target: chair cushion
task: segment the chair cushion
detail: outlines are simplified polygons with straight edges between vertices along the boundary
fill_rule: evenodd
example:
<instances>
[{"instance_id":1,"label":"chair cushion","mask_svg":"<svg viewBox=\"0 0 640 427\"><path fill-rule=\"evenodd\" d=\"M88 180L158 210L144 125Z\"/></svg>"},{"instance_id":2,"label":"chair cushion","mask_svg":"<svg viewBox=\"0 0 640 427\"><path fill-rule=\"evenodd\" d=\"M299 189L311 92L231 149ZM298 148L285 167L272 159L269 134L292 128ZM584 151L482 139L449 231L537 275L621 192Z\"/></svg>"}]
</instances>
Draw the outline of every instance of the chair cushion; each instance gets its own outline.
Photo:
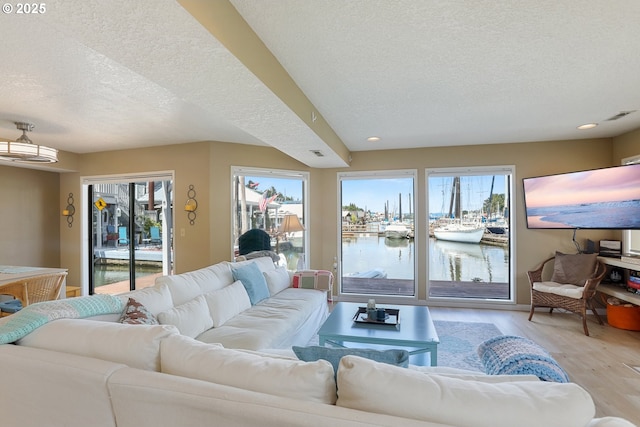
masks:
<instances>
[{"instance_id":1,"label":"chair cushion","mask_svg":"<svg viewBox=\"0 0 640 427\"><path fill-rule=\"evenodd\" d=\"M596 271L597 261L597 254L564 254L560 252L556 252L554 263L554 270L550 281L565 284L571 284L579 286L584 286L587 279L593 277Z\"/></svg>"},{"instance_id":2,"label":"chair cushion","mask_svg":"<svg viewBox=\"0 0 640 427\"><path fill-rule=\"evenodd\" d=\"M578 299L582 298L583 294L584 288L583 286L579 286L567 284L562 284L554 282L533 282L533 289L541 292L550 293L557 295L571 298Z\"/></svg>"},{"instance_id":3,"label":"chair cushion","mask_svg":"<svg viewBox=\"0 0 640 427\"><path fill-rule=\"evenodd\" d=\"M542 380L562 383L569 382L569 377L547 351L532 341L522 337L505 335L491 338L479 345L477 351L480 358L485 367L485 373L493 375L536 375Z\"/></svg>"},{"instance_id":4,"label":"chair cushion","mask_svg":"<svg viewBox=\"0 0 640 427\"><path fill-rule=\"evenodd\" d=\"M12 300L5 301L0 303L0 311L7 313L15 313L23 308L20 300L18 299L14 299Z\"/></svg>"}]
</instances>

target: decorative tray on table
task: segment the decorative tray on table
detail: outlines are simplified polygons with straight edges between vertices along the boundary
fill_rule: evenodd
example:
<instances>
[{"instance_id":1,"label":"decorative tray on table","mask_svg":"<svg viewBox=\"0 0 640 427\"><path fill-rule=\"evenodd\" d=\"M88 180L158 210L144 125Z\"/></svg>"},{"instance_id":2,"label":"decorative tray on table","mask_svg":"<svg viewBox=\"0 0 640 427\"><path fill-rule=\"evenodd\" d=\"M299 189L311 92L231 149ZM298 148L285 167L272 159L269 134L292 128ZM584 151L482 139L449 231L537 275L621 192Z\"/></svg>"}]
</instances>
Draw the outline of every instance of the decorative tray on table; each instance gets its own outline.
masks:
<instances>
[{"instance_id":1,"label":"decorative tray on table","mask_svg":"<svg viewBox=\"0 0 640 427\"><path fill-rule=\"evenodd\" d=\"M380 319L373 319L369 318L367 311L367 307L359 307L353 318L354 322L362 324L372 324L389 325L396 326L400 323L399 314L399 309L384 308L385 316L384 320Z\"/></svg>"}]
</instances>

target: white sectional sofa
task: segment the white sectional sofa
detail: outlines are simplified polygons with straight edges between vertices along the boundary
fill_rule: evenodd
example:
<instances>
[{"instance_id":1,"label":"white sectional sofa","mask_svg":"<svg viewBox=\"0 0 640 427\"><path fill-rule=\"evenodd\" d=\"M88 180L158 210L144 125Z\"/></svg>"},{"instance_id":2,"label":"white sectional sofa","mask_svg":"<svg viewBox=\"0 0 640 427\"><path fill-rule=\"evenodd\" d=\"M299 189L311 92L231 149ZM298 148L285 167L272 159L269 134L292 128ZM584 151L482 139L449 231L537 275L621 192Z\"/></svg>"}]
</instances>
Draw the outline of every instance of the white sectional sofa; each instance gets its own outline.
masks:
<instances>
[{"instance_id":1,"label":"white sectional sofa","mask_svg":"<svg viewBox=\"0 0 640 427\"><path fill-rule=\"evenodd\" d=\"M596 410L589 394L575 384L546 383L529 376L492 376L443 368L401 368L354 356L343 357L336 372L326 360L307 361L255 350L305 344L327 314L326 292L312 289L293 289L285 286L285 277L269 281L270 297L247 308L238 289L229 289L235 283L228 262L200 270L162 279L154 287L118 297L96 296L31 305L18 314L0 319L0 342L13 342L0 346L0 377L4 389L0 403L3 424L24 426L108 427L183 426L352 426L499 427L506 426L629 427L633 424L618 418L593 418ZM118 323L129 297L139 300L154 316L171 322L158 325ZM81 319L85 316L97 307L106 307L103 314ZM262 273L272 271L272 264L264 263ZM226 306L215 299L226 295Z\"/></svg>"},{"instance_id":2,"label":"white sectional sofa","mask_svg":"<svg viewBox=\"0 0 640 427\"><path fill-rule=\"evenodd\" d=\"M125 303L128 297L135 298L163 323L172 324L183 334L207 343L219 343L228 348L257 350L262 349L283 349L298 345L306 345L328 316L327 292L323 290L292 288L291 273L281 267L277 268L269 256L240 262L223 262L194 271L181 274L159 277L153 287L130 292L119 295ZM244 287L234 279L233 271L250 265L257 266L268 287L268 297L253 306ZM94 317L99 320L118 321L119 314Z\"/></svg>"}]
</instances>

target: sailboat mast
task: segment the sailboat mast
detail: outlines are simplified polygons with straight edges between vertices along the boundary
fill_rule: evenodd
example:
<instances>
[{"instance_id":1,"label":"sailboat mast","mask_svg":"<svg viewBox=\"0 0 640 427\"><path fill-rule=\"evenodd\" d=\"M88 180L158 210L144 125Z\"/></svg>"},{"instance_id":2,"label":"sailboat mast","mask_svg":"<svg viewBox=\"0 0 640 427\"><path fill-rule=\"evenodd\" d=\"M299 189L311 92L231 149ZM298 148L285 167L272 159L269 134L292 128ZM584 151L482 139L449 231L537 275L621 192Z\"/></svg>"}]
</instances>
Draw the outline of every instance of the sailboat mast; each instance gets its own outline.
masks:
<instances>
[{"instance_id":1,"label":"sailboat mast","mask_svg":"<svg viewBox=\"0 0 640 427\"><path fill-rule=\"evenodd\" d=\"M460 177L455 177L454 179L455 195L455 218L457 219L461 219L461 204L460 183Z\"/></svg>"},{"instance_id":2,"label":"sailboat mast","mask_svg":"<svg viewBox=\"0 0 640 427\"><path fill-rule=\"evenodd\" d=\"M492 178L491 186L490 191L488 207L488 219L491 219L493 212L493 192L495 180L495 174Z\"/></svg>"}]
</instances>

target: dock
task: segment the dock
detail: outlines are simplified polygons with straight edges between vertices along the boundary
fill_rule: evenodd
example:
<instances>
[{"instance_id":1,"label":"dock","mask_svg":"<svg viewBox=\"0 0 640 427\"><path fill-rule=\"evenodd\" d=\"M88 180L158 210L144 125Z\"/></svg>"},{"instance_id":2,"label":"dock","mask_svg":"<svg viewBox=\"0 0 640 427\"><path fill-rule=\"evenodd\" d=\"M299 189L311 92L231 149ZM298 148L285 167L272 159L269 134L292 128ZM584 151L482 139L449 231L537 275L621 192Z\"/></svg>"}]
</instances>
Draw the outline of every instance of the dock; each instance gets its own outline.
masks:
<instances>
[{"instance_id":1,"label":"dock","mask_svg":"<svg viewBox=\"0 0 640 427\"><path fill-rule=\"evenodd\" d=\"M505 282L494 283L467 281L430 281L429 293L429 297L454 298L499 299L509 299L509 284ZM414 296L413 280L403 279L375 278L377 279L366 278L342 277L342 293L348 293L374 295Z\"/></svg>"}]
</instances>

